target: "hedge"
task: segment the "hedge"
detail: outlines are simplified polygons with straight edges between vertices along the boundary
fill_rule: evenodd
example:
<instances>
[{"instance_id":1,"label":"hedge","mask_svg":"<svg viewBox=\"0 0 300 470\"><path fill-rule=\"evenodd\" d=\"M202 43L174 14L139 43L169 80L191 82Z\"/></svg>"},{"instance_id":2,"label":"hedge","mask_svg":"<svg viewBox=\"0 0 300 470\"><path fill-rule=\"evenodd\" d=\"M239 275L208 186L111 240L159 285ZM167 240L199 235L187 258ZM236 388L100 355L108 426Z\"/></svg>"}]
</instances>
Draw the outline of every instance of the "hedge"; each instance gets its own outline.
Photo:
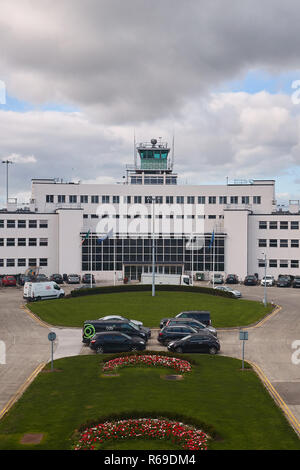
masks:
<instances>
[{"instance_id":1,"label":"hedge","mask_svg":"<svg viewBox=\"0 0 300 470\"><path fill-rule=\"evenodd\" d=\"M111 286L97 287L82 289L76 289L71 291L70 295L65 297L77 297L91 295L108 294L113 293L136 292L143 292L152 290L152 285L136 284L134 285L125 285ZM199 293L230 298L234 298L234 295L230 292L223 291L209 287L193 286L164 285L158 285L154 287L156 291L166 291L195 293Z\"/></svg>"}]
</instances>

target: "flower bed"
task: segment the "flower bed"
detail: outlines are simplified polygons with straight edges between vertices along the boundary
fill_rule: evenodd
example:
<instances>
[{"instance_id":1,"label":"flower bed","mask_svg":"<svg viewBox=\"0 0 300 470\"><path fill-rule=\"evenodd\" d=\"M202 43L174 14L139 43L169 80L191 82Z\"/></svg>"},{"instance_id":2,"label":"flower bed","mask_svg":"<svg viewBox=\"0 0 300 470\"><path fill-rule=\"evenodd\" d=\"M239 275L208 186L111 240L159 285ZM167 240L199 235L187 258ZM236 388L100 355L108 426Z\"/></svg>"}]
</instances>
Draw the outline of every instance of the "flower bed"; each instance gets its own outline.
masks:
<instances>
[{"instance_id":1,"label":"flower bed","mask_svg":"<svg viewBox=\"0 0 300 470\"><path fill-rule=\"evenodd\" d=\"M185 372L189 372L191 369L191 365L188 361L180 359L174 357L170 357L157 355L135 355L131 356L119 357L106 362L103 366L103 372L112 371L119 367L123 367L131 365L141 365L174 368L178 372L184 373Z\"/></svg>"},{"instance_id":2,"label":"flower bed","mask_svg":"<svg viewBox=\"0 0 300 470\"><path fill-rule=\"evenodd\" d=\"M129 419L111 422L106 422L84 430L81 434L77 444L74 447L75 450L95 450L106 441L113 441L129 439L140 439L147 440L154 439L165 440L170 440L183 449L190 450L207 450L208 435L203 432L192 427L179 422L171 421L164 419L141 418L139 419Z\"/></svg>"}]
</instances>

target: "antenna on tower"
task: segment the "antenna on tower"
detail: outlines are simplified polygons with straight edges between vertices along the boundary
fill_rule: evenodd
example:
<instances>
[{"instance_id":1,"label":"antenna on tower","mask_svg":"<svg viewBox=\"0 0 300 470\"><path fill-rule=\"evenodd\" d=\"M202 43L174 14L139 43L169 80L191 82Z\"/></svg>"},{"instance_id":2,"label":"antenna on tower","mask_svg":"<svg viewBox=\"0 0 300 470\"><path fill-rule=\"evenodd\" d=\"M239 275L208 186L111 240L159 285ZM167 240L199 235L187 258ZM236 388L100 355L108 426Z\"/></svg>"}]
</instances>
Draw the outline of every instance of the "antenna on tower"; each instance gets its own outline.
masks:
<instances>
[{"instance_id":1,"label":"antenna on tower","mask_svg":"<svg viewBox=\"0 0 300 470\"><path fill-rule=\"evenodd\" d=\"M174 161L175 145L175 141L174 132L173 130L172 146L172 151L171 164L171 168L173 171Z\"/></svg>"},{"instance_id":2,"label":"antenna on tower","mask_svg":"<svg viewBox=\"0 0 300 470\"><path fill-rule=\"evenodd\" d=\"M137 152L136 143L135 128L134 131L134 165L136 169L137 166Z\"/></svg>"}]
</instances>

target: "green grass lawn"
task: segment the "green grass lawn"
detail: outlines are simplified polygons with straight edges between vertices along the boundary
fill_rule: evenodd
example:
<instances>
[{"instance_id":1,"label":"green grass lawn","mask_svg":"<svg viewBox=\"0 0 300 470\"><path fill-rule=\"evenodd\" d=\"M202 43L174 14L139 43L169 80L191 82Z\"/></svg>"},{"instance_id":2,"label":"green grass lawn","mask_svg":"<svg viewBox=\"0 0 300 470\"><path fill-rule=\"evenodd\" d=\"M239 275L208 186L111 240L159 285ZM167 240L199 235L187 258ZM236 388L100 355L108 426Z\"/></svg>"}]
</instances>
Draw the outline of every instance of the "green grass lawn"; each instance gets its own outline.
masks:
<instances>
[{"instance_id":1,"label":"green grass lawn","mask_svg":"<svg viewBox=\"0 0 300 470\"><path fill-rule=\"evenodd\" d=\"M175 373L169 369L159 369L140 367L128 367L119 370L120 377L115 378L101 377L101 362L106 356L80 356L56 360L53 366L61 371L55 372L41 373L0 423L0 449L71 449L73 432L89 421L98 421L98 417L118 413L142 413L149 416L167 413L180 414L213 427L219 438L209 444L210 449L300 449L300 441L253 371L249 370L241 371L241 361L221 356L193 355L195 362L192 372L186 374L181 381L168 381L161 379L160 374ZM44 433L44 438L40 445L21 445L20 440L25 433ZM114 444L114 449L152 448L157 449L162 444L147 442ZM165 448L173 448L168 441Z\"/></svg>"},{"instance_id":2,"label":"green grass lawn","mask_svg":"<svg viewBox=\"0 0 300 470\"><path fill-rule=\"evenodd\" d=\"M171 292L157 291L155 298L148 292L130 292L94 295L54 300L42 301L35 303L31 303L27 305L33 312L46 322L53 325L64 326L82 327L84 321L95 319L105 315L114 314L119 314L126 317L142 321L147 327L159 327L160 319L164 317L172 317L184 310L210 310L213 325L218 328L223 327L246 326L256 322L272 311L272 307L269 303L266 308L261 302L242 299L233 299L199 293Z\"/></svg>"}]
</instances>

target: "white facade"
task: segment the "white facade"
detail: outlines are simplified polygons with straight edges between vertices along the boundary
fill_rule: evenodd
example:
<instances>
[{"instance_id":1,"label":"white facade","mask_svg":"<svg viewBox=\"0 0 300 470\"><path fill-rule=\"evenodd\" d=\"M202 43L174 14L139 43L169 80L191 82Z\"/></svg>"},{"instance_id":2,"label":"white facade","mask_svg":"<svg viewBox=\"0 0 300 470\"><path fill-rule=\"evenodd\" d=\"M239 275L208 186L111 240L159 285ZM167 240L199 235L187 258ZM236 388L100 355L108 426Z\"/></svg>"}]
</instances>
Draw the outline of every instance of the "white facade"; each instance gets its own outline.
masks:
<instances>
[{"instance_id":1,"label":"white facade","mask_svg":"<svg viewBox=\"0 0 300 470\"><path fill-rule=\"evenodd\" d=\"M258 273L260 277L265 275L261 260L266 252L268 262L267 269L269 275L287 274L300 275L300 237L299 224L300 220L299 203L294 201L287 212L277 211L274 180L258 180L220 185L188 185L166 184L167 175L173 172L164 172L163 184L145 184L146 178L143 172L142 184L131 184L128 178L121 184L91 184L69 183L51 179L32 180L32 198L26 211L21 211L13 205L0 212L0 274L19 274L34 266L38 266L41 272L49 275L55 273L82 273L92 271L97 279L112 279L115 271L120 275L133 272L129 266L134 265L137 273L148 272L152 265L150 247L153 231L156 241L158 272L211 272L213 259L216 263L214 271L236 274L242 279L248 274ZM105 235L112 228L114 245L97 246L97 238ZM194 236L206 243L205 247L199 244L192 250L187 248L186 241ZM93 237L92 248L86 248L83 240L88 230ZM214 230L217 255L214 259L209 243ZM128 239L138 240L128 249ZM149 198L155 198L154 206Z\"/></svg>"}]
</instances>

